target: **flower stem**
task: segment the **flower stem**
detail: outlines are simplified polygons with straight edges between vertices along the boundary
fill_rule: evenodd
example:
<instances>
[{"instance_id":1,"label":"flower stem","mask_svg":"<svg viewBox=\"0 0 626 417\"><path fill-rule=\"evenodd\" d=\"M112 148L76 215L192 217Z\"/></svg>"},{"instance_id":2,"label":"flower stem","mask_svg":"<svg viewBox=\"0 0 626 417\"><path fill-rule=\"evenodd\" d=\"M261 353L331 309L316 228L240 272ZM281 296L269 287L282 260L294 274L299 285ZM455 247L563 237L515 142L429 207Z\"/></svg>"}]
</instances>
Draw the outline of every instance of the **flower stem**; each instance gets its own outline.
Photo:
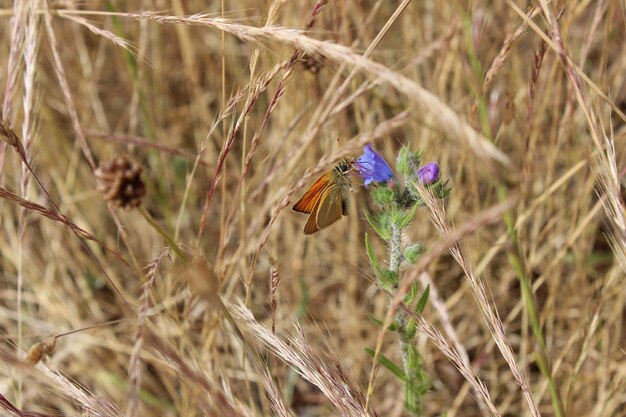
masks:
<instances>
[{"instance_id":1,"label":"flower stem","mask_svg":"<svg viewBox=\"0 0 626 417\"><path fill-rule=\"evenodd\" d=\"M397 330L399 337L399 344L405 377L405 408L413 415L421 415L422 407L422 397L419 392L423 382L421 376L421 358L414 344L414 335L409 330L407 313L403 309L399 309L396 315ZM392 234L389 244L389 270L395 273L397 278L399 275L399 270L402 259L401 239L402 229L394 223L392 226ZM399 279L397 279L394 289L397 290Z\"/></svg>"},{"instance_id":2,"label":"flower stem","mask_svg":"<svg viewBox=\"0 0 626 417\"><path fill-rule=\"evenodd\" d=\"M400 265L402 252L401 251L401 230L396 224L392 224L392 235L390 241L389 254L390 252L389 269L394 273L398 274ZM397 283L396 286L397 289Z\"/></svg>"},{"instance_id":3,"label":"flower stem","mask_svg":"<svg viewBox=\"0 0 626 417\"><path fill-rule=\"evenodd\" d=\"M138 209L144 218L157 233L164 239L166 243L174 252L180 259L184 265L188 265L191 259L174 241L172 237L155 221L146 209L142 205Z\"/></svg>"}]
</instances>

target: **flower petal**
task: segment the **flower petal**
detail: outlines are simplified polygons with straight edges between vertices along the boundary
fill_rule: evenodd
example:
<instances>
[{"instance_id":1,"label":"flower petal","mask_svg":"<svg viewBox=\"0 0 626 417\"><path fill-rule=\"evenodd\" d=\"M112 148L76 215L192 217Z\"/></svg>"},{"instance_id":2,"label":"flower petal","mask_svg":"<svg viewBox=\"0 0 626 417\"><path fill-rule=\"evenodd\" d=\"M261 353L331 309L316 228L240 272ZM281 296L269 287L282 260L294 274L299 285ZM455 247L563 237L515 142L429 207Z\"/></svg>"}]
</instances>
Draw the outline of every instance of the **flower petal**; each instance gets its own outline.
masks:
<instances>
[{"instance_id":1,"label":"flower petal","mask_svg":"<svg viewBox=\"0 0 626 417\"><path fill-rule=\"evenodd\" d=\"M371 144L367 144L364 148L364 154L360 156L355 164L357 169L363 178L366 186L373 182L385 182L394 177L390 167L381 155L374 151Z\"/></svg>"}]
</instances>

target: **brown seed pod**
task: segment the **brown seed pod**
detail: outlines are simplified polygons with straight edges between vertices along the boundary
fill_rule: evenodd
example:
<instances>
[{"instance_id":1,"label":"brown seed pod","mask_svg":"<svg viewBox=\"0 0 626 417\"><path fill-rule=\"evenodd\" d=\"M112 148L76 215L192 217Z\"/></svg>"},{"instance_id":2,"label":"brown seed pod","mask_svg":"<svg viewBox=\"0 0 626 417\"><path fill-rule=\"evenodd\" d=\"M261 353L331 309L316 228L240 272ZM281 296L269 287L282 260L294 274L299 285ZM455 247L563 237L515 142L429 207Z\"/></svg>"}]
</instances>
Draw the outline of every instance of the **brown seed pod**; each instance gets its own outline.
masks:
<instances>
[{"instance_id":1,"label":"brown seed pod","mask_svg":"<svg viewBox=\"0 0 626 417\"><path fill-rule=\"evenodd\" d=\"M142 199L146 192L145 185L141 179L141 175L143 168L126 154L123 153L110 160L102 162L95 173L98 191L102 193L106 201L107 201L118 207L125 208L135 208L141 205Z\"/></svg>"},{"instance_id":2,"label":"brown seed pod","mask_svg":"<svg viewBox=\"0 0 626 417\"><path fill-rule=\"evenodd\" d=\"M38 342L32 345L27 354L26 358L26 362L32 365L37 364L44 356L49 355L53 352L56 345L56 337L50 337L42 342Z\"/></svg>"}]
</instances>

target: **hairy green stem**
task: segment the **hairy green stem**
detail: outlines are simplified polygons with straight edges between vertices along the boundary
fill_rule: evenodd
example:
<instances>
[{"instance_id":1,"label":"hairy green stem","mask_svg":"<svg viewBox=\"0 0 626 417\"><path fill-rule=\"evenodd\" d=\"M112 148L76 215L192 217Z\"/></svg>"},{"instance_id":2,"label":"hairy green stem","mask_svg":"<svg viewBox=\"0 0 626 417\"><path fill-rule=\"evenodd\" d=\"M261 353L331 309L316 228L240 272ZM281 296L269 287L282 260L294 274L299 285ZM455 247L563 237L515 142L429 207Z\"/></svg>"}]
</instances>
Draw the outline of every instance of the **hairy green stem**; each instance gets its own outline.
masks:
<instances>
[{"instance_id":1,"label":"hairy green stem","mask_svg":"<svg viewBox=\"0 0 626 417\"><path fill-rule=\"evenodd\" d=\"M398 274L402 256L401 247L401 235L402 231L396 224L392 224L392 235L390 240L389 253L390 257L389 264L389 269L396 274ZM397 289L397 283L396 286Z\"/></svg>"},{"instance_id":2,"label":"hairy green stem","mask_svg":"<svg viewBox=\"0 0 626 417\"><path fill-rule=\"evenodd\" d=\"M414 332L412 335L408 327L409 322L406 311L399 309L396 316L397 330L400 341L399 345L405 377L405 407L412 415L421 415L422 409L422 397L418 392L422 381L420 369L421 365L421 358L414 344ZM396 277L399 277L399 271L402 258L401 238L402 230L398 225L392 223L392 234L389 244L389 270L395 273ZM394 289L398 288L399 278L397 278Z\"/></svg>"}]
</instances>

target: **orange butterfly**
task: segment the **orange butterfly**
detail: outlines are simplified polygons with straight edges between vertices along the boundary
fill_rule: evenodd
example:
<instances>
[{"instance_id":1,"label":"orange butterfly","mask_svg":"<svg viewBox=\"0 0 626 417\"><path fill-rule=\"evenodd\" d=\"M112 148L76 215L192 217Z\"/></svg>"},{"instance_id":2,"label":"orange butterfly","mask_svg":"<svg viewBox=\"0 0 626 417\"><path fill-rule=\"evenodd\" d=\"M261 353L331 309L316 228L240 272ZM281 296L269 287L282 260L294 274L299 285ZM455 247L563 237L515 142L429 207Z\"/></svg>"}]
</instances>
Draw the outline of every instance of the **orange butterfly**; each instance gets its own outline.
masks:
<instances>
[{"instance_id":1,"label":"orange butterfly","mask_svg":"<svg viewBox=\"0 0 626 417\"><path fill-rule=\"evenodd\" d=\"M292 209L298 212L310 214L307 222L304 228L304 235L310 235L328 226L338 220L344 215L348 215L348 205L346 189L350 182L347 174L351 171L351 163L344 159L317 179L305 193L294 205Z\"/></svg>"}]
</instances>

